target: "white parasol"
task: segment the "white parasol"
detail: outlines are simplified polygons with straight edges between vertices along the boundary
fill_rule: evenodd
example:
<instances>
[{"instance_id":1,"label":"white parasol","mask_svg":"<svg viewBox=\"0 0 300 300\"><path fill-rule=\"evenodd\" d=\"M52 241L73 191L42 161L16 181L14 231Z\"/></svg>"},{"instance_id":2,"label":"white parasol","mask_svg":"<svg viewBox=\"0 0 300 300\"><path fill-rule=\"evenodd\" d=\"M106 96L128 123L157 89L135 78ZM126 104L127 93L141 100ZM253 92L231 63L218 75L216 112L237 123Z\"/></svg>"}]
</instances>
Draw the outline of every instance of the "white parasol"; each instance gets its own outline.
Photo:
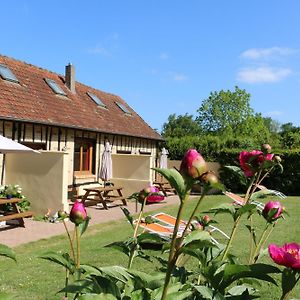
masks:
<instances>
[{"instance_id":1,"label":"white parasol","mask_svg":"<svg viewBox=\"0 0 300 300\"><path fill-rule=\"evenodd\" d=\"M100 168L99 176L104 182L104 186L105 184L105 182L111 179L112 177L112 165L111 150L112 152L111 146L109 142L106 142L105 145L104 151L102 155L101 167Z\"/></svg>"},{"instance_id":2,"label":"white parasol","mask_svg":"<svg viewBox=\"0 0 300 300\"><path fill-rule=\"evenodd\" d=\"M168 150L164 148L162 148L160 159L160 168L166 168L164 169L168 168L168 159L167 155L169 154Z\"/></svg>"}]
</instances>

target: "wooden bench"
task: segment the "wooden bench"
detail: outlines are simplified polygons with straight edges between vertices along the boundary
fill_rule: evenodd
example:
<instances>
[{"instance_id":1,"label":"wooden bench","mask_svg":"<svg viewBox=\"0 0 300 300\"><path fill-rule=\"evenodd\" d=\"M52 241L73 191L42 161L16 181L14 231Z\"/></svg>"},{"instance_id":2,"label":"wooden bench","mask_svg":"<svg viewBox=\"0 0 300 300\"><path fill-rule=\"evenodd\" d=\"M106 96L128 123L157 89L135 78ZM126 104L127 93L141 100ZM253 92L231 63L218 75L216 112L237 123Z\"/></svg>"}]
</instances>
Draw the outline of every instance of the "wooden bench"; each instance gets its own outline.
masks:
<instances>
[{"instance_id":1,"label":"wooden bench","mask_svg":"<svg viewBox=\"0 0 300 300\"><path fill-rule=\"evenodd\" d=\"M5 221L13 220L17 220L17 225L20 226L25 227L24 219L23 218L27 217L31 217L33 216L33 212L29 211L21 212L20 211L17 205L22 199L19 198L3 199L1 197L0 202L0 207L6 204L11 204L12 208L12 211L7 212L2 209L0 210L4 213L2 214L4 215L0 216L0 222Z\"/></svg>"},{"instance_id":2,"label":"wooden bench","mask_svg":"<svg viewBox=\"0 0 300 300\"><path fill-rule=\"evenodd\" d=\"M169 192L175 194L176 194L176 192L174 188L170 186L171 185L167 182L161 181L154 181L153 184L155 186L163 193L166 198L168 195L167 193Z\"/></svg>"},{"instance_id":3,"label":"wooden bench","mask_svg":"<svg viewBox=\"0 0 300 300\"><path fill-rule=\"evenodd\" d=\"M98 203L102 203L103 207L108 210L107 202L122 201L123 205L127 205L126 199L127 198L123 196L122 191L123 188L119 186L104 186L106 187L101 187L87 188L83 189L86 191L84 196L82 198L82 202L83 202L85 206L90 206L94 205ZM117 192L117 196L115 193L113 192Z\"/></svg>"}]
</instances>

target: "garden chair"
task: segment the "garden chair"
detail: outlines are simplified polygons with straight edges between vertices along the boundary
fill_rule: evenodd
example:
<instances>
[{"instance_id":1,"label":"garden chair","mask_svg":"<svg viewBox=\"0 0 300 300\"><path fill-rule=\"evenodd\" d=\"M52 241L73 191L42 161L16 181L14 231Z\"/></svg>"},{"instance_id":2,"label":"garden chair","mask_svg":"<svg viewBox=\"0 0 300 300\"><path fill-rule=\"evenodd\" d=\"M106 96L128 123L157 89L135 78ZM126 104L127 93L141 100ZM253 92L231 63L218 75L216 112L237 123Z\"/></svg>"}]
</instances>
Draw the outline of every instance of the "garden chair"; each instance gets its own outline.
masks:
<instances>
[{"instance_id":1,"label":"garden chair","mask_svg":"<svg viewBox=\"0 0 300 300\"><path fill-rule=\"evenodd\" d=\"M288 197L279 191L271 189L269 189L266 187L262 185L256 185L256 187L267 194L270 194L275 195L282 199L284 199Z\"/></svg>"}]
</instances>

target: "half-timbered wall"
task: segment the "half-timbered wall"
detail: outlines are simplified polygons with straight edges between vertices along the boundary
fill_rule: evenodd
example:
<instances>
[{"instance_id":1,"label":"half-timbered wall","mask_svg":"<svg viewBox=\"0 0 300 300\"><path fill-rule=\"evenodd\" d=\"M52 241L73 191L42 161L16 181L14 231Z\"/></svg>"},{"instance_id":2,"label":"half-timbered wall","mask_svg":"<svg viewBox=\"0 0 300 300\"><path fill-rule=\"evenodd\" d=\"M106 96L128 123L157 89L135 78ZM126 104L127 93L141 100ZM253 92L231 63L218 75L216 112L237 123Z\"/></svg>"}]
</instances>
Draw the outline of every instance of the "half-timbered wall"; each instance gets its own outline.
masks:
<instances>
[{"instance_id":1,"label":"half-timbered wall","mask_svg":"<svg viewBox=\"0 0 300 300\"><path fill-rule=\"evenodd\" d=\"M109 141L112 146L112 154L117 155L145 155L151 157L152 167L155 167L155 163L157 155L157 141L135 137L85 131L61 127L38 124L8 121L0 120L0 134L26 145L37 150L58 151L63 151L69 154L68 157L68 186L100 181L98 175L102 154L104 149L105 141ZM84 175L75 175L73 170L74 162L74 140L81 137L82 138L93 139L96 141L94 174ZM0 165L2 165L2 158L0 161ZM131 159L128 160L130 163ZM1 173L2 168L0 168Z\"/></svg>"}]
</instances>

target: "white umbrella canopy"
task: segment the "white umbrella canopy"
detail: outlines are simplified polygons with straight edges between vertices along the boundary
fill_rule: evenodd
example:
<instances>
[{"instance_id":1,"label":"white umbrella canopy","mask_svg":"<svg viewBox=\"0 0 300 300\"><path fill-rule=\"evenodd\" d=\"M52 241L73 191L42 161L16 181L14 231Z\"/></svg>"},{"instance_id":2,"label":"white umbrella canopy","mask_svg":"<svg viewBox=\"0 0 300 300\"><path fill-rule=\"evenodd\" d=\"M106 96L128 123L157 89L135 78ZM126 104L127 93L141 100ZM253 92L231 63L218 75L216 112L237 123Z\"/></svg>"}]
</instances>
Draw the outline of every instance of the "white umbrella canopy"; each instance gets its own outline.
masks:
<instances>
[{"instance_id":1,"label":"white umbrella canopy","mask_svg":"<svg viewBox=\"0 0 300 300\"><path fill-rule=\"evenodd\" d=\"M0 135L0 153L4 154L8 153L25 152L34 152L39 153L39 151L34 150L15 141Z\"/></svg>"},{"instance_id":2,"label":"white umbrella canopy","mask_svg":"<svg viewBox=\"0 0 300 300\"><path fill-rule=\"evenodd\" d=\"M165 168L165 170L168 166L167 161L168 160L167 156L169 153L167 149L163 148L162 149L162 150L160 158L160 168Z\"/></svg>"},{"instance_id":3,"label":"white umbrella canopy","mask_svg":"<svg viewBox=\"0 0 300 300\"><path fill-rule=\"evenodd\" d=\"M10 153L20 153L31 152L40 153L39 151L35 150L32 149L17 142L5 137L1 135L0 136L0 153L3 154L2 166L1 179L1 185L3 184L5 165L5 154Z\"/></svg>"},{"instance_id":4,"label":"white umbrella canopy","mask_svg":"<svg viewBox=\"0 0 300 300\"><path fill-rule=\"evenodd\" d=\"M111 154L112 150L111 146L109 142L106 142L105 145L104 151L102 155L101 167L100 168L99 176L104 182L104 186L105 184L105 182L111 179L112 177L112 161Z\"/></svg>"}]
</instances>

